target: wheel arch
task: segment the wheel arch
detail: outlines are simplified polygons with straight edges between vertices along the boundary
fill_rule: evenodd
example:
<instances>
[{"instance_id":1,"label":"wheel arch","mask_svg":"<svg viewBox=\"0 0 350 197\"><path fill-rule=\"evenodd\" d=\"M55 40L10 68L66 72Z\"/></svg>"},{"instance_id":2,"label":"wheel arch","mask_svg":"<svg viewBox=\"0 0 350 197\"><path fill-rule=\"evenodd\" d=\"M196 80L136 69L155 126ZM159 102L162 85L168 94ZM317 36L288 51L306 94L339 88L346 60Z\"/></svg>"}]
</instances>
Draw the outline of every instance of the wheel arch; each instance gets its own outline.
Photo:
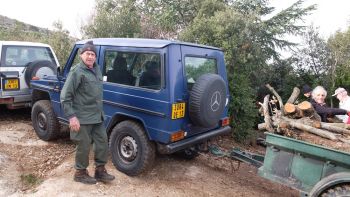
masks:
<instances>
[{"instance_id":1,"label":"wheel arch","mask_svg":"<svg viewBox=\"0 0 350 197\"><path fill-rule=\"evenodd\" d=\"M41 90L36 89L32 90L32 105L36 102L40 100L51 100L50 95L47 91L45 91Z\"/></svg>"},{"instance_id":2,"label":"wheel arch","mask_svg":"<svg viewBox=\"0 0 350 197\"><path fill-rule=\"evenodd\" d=\"M137 117L129 115L129 114L120 113L116 113L111 119L108 125L107 126L106 130L107 130L108 137L110 136L114 127L119 123L126 120L131 120L136 122L140 124L144 129L148 138L148 139L152 141L152 140L147 129L143 120Z\"/></svg>"},{"instance_id":3,"label":"wheel arch","mask_svg":"<svg viewBox=\"0 0 350 197\"><path fill-rule=\"evenodd\" d=\"M313 197L317 197L325 191L335 186L345 184L345 183L349 184L350 182L350 172L339 172L341 173L336 173L329 176L325 177L318 182L313 188L310 193L310 196Z\"/></svg>"}]
</instances>

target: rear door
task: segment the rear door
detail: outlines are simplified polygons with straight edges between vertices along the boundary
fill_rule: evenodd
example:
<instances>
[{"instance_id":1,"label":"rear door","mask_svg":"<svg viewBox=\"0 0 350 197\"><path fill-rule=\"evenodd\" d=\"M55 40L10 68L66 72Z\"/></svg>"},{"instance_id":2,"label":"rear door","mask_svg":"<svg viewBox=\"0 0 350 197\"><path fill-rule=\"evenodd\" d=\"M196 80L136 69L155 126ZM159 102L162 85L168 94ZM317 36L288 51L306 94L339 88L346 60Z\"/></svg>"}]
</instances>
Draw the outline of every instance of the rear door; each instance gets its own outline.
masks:
<instances>
[{"instance_id":1,"label":"rear door","mask_svg":"<svg viewBox=\"0 0 350 197\"><path fill-rule=\"evenodd\" d=\"M195 135L201 133L211 130L219 126L215 126L211 128L205 128L198 126L192 122L189 113L189 100L192 88L196 81L201 75L209 73L216 74L220 75L226 82L227 80L225 66L222 51L218 50L191 46L181 45L182 60L183 66L184 83L184 87L186 107L186 117L183 121L187 122L183 125L187 125L185 129L189 136Z\"/></svg>"}]
</instances>

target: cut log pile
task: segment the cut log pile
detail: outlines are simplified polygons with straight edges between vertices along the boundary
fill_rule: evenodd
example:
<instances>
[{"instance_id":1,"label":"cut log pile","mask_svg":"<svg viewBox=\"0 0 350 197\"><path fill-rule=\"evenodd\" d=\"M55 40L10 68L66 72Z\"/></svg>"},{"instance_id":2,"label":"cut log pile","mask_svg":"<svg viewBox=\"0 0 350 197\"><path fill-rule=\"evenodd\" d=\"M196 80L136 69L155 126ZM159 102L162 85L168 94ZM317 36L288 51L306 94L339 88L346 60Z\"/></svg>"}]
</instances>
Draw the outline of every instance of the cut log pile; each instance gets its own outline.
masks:
<instances>
[{"instance_id":1,"label":"cut log pile","mask_svg":"<svg viewBox=\"0 0 350 197\"><path fill-rule=\"evenodd\" d=\"M300 93L299 88L295 87L291 95L285 104L283 102L281 98L275 90L268 83L266 86L272 93L271 99L269 94L265 96L263 103L259 103L261 106L260 112L264 118L264 123L260 123L258 126L258 130L266 131L279 134L301 140L339 150L350 152L350 125L343 123L329 123L321 122L321 118L314 109L311 103L307 101L302 102L297 104L296 101Z\"/></svg>"}]
</instances>

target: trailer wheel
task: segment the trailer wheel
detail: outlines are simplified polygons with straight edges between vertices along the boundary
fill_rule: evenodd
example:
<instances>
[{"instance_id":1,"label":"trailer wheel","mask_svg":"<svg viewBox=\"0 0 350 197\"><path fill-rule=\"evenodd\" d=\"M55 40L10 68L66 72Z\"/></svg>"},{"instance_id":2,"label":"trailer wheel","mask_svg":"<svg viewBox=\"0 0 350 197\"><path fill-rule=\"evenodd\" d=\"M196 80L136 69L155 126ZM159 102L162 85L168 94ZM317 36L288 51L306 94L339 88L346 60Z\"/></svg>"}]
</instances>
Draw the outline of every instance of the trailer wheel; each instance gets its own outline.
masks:
<instances>
[{"instance_id":1,"label":"trailer wheel","mask_svg":"<svg viewBox=\"0 0 350 197\"><path fill-rule=\"evenodd\" d=\"M317 197L346 196L350 196L350 173L348 172L340 172L325 177L318 182L313 188L310 192L309 196L313 197Z\"/></svg>"},{"instance_id":2,"label":"trailer wheel","mask_svg":"<svg viewBox=\"0 0 350 197\"><path fill-rule=\"evenodd\" d=\"M321 194L320 197L341 197L350 196L350 184L346 184L342 185L338 185L328 189Z\"/></svg>"},{"instance_id":3,"label":"trailer wheel","mask_svg":"<svg viewBox=\"0 0 350 197\"><path fill-rule=\"evenodd\" d=\"M45 141L53 140L57 138L60 132L60 125L53 109L49 100L39 100L33 105L32 110L31 117L33 126L36 133L39 138Z\"/></svg>"},{"instance_id":4,"label":"trailer wheel","mask_svg":"<svg viewBox=\"0 0 350 197\"><path fill-rule=\"evenodd\" d=\"M118 124L113 128L112 133L110 137L109 145L113 163L116 168L120 171L130 176L135 176L143 172L147 169L152 166L155 158L155 147L154 143L149 140L142 126L136 122L127 120L122 122Z\"/></svg>"}]
</instances>

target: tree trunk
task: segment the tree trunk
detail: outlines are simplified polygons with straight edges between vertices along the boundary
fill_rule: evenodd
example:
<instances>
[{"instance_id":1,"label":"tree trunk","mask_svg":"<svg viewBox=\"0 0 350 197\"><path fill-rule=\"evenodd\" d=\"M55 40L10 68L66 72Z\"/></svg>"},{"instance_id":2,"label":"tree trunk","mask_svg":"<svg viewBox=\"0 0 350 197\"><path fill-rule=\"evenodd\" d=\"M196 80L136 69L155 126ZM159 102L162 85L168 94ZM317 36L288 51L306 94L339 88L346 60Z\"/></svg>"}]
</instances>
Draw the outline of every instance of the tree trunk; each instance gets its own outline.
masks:
<instances>
[{"instance_id":1,"label":"tree trunk","mask_svg":"<svg viewBox=\"0 0 350 197\"><path fill-rule=\"evenodd\" d=\"M320 129L312 127L312 126L307 125L297 122L293 120L292 121L288 120L287 122L291 127L299 129L304 131L309 132L322 137L333 140L337 140L338 139L335 134L332 133L325 130Z\"/></svg>"},{"instance_id":2,"label":"tree trunk","mask_svg":"<svg viewBox=\"0 0 350 197\"><path fill-rule=\"evenodd\" d=\"M342 128L346 129L350 129L350 124L342 123L324 123L322 124L333 126Z\"/></svg>"},{"instance_id":3,"label":"tree trunk","mask_svg":"<svg viewBox=\"0 0 350 197\"><path fill-rule=\"evenodd\" d=\"M300 89L298 87L294 87L293 91L291 95L287 101L286 105L288 103L289 103L293 104L296 100L298 97L300 93Z\"/></svg>"},{"instance_id":4,"label":"tree trunk","mask_svg":"<svg viewBox=\"0 0 350 197\"><path fill-rule=\"evenodd\" d=\"M326 129L330 131L336 132L337 133L346 134L350 134L350 130L343 128L335 126L333 126L329 124L321 122L321 127L322 129Z\"/></svg>"},{"instance_id":5,"label":"tree trunk","mask_svg":"<svg viewBox=\"0 0 350 197\"><path fill-rule=\"evenodd\" d=\"M303 115L306 117L309 117L314 120L321 121L321 118L314 109L311 103L307 101L305 101L303 102L299 104L298 103L298 108L303 111Z\"/></svg>"},{"instance_id":6,"label":"tree trunk","mask_svg":"<svg viewBox=\"0 0 350 197\"><path fill-rule=\"evenodd\" d=\"M300 118L304 116L303 111L298 108L299 107L291 103L287 103L284 105L284 109L285 115L291 116L291 118Z\"/></svg>"},{"instance_id":7,"label":"tree trunk","mask_svg":"<svg viewBox=\"0 0 350 197\"><path fill-rule=\"evenodd\" d=\"M277 96L276 97L279 102L279 106L281 110L282 115L284 114L283 109L284 107L283 102L281 98L277 92L275 91L273 87L272 87L268 84L264 85L275 95L273 96Z\"/></svg>"},{"instance_id":8,"label":"tree trunk","mask_svg":"<svg viewBox=\"0 0 350 197\"><path fill-rule=\"evenodd\" d=\"M305 101L301 102L299 105L298 103L298 108L304 111L311 110L313 110L313 107L311 103L307 101Z\"/></svg>"},{"instance_id":9,"label":"tree trunk","mask_svg":"<svg viewBox=\"0 0 350 197\"><path fill-rule=\"evenodd\" d=\"M264 99L263 106L262 104L263 109L264 119L266 130L270 132L273 132L274 130L272 126L271 119L269 112L268 104L269 102L270 95L266 95Z\"/></svg>"},{"instance_id":10,"label":"tree trunk","mask_svg":"<svg viewBox=\"0 0 350 197\"><path fill-rule=\"evenodd\" d=\"M267 130L266 124L265 123L262 123L258 124L258 130Z\"/></svg>"},{"instance_id":11,"label":"tree trunk","mask_svg":"<svg viewBox=\"0 0 350 197\"><path fill-rule=\"evenodd\" d=\"M291 122L291 121L306 125L316 128L321 128L321 123L320 121L316 121L309 118L310 117L305 117L298 119L293 119L285 117L283 117L280 119L287 122Z\"/></svg>"}]
</instances>

